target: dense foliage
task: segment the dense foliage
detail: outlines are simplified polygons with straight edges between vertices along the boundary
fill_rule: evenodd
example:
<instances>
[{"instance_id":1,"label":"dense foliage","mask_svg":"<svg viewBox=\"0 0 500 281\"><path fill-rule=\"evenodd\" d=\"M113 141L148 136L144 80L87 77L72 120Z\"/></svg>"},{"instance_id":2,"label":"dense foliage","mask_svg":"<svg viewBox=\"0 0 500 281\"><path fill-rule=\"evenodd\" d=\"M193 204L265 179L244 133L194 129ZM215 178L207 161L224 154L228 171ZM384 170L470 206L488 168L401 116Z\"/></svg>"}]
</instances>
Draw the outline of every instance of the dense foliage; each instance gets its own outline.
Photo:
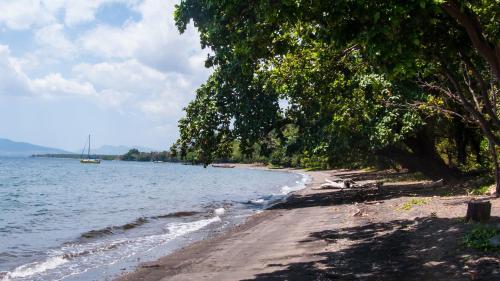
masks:
<instances>
[{"instance_id":1,"label":"dense foliage","mask_svg":"<svg viewBox=\"0 0 500 281\"><path fill-rule=\"evenodd\" d=\"M180 121L181 136L174 149L182 155L191 154L196 160L206 164L221 158L264 158L276 165L310 166L319 168L371 164L398 165L423 172L432 177L457 177L459 169L494 167L499 175L496 149L500 142L500 120L497 114L497 96L500 77L500 65L498 0L473 1L443 0L378 1L326 0L242 1L184 0L177 7L174 18L181 33L190 21L199 29L202 46L213 51L206 61L206 67L214 67L215 71L206 83L198 89L196 98L186 109L186 117Z\"/></svg>"},{"instance_id":2,"label":"dense foliage","mask_svg":"<svg viewBox=\"0 0 500 281\"><path fill-rule=\"evenodd\" d=\"M120 160L127 161L132 161L149 162L153 161L170 162L175 162L179 160L177 158L172 156L170 152L166 151L158 152L141 152L137 149L130 149L129 151L120 157Z\"/></svg>"}]
</instances>

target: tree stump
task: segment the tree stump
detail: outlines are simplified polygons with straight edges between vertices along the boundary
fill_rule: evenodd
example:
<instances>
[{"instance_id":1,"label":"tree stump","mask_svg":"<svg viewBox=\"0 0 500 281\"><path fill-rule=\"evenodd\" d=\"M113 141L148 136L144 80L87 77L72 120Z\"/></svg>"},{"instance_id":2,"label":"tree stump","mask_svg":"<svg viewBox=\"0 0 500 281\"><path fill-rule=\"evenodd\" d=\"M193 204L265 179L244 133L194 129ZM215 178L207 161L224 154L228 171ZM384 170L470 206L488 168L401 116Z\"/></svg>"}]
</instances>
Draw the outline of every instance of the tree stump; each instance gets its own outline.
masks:
<instances>
[{"instance_id":1,"label":"tree stump","mask_svg":"<svg viewBox=\"0 0 500 281\"><path fill-rule=\"evenodd\" d=\"M491 203L488 201L477 201L471 200L473 201L468 202L468 205L466 217L466 221L470 221L471 220L474 222L486 222L490 219L491 211Z\"/></svg>"}]
</instances>

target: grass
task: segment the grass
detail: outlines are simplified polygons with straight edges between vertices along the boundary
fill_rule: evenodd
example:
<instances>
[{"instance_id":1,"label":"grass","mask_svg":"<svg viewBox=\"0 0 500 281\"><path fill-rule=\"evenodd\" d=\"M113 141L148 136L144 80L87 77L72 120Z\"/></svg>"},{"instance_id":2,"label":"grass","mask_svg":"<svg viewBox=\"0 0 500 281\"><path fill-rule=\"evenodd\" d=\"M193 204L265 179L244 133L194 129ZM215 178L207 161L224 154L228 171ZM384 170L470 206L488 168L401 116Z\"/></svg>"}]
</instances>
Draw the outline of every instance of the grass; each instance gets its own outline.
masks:
<instances>
[{"instance_id":1,"label":"grass","mask_svg":"<svg viewBox=\"0 0 500 281\"><path fill-rule=\"evenodd\" d=\"M272 164L268 164L267 167L267 168L272 169L284 169L284 167L282 166Z\"/></svg>"},{"instance_id":2,"label":"grass","mask_svg":"<svg viewBox=\"0 0 500 281\"><path fill-rule=\"evenodd\" d=\"M320 167L308 167L303 169L306 171L318 171L325 170L324 168Z\"/></svg>"},{"instance_id":3,"label":"grass","mask_svg":"<svg viewBox=\"0 0 500 281\"><path fill-rule=\"evenodd\" d=\"M482 251L500 251L500 245L495 246L491 244L490 239L497 235L500 235L500 229L495 228L491 226L478 225L468 233L464 236L463 242L467 247L476 249Z\"/></svg>"},{"instance_id":4,"label":"grass","mask_svg":"<svg viewBox=\"0 0 500 281\"><path fill-rule=\"evenodd\" d=\"M402 210L407 211L411 209L415 206L419 206L427 204L427 200L418 198L414 198L408 201L398 208L398 210Z\"/></svg>"},{"instance_id":5,"label":"grass","mask_svg":"<svg viewBox=\"0 0 500 281\"><path fill-rule=\"evenodd\" d=\"M470 195L486 195L489 191L490 186L488 183L487 185L483 185L479 187L475 188L467 189L467 193Z\"/></svg>"}]
</instances>

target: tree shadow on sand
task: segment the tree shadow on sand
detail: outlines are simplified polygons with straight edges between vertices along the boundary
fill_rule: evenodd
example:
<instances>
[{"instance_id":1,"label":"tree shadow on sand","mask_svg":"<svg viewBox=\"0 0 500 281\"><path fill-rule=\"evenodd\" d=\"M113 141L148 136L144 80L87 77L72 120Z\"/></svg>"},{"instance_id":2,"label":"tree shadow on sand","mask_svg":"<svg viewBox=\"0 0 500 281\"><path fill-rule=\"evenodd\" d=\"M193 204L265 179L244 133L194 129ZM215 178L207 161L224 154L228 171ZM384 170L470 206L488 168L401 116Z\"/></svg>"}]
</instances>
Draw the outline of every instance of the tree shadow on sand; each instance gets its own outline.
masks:
<instances>
[{"instance_id":1,"label":"tree shadow on sand","mask_svg":"<svg viewBox=\"0 0 500 281\"><path fill-rule=\"evenodd\" d=\"M332 191L324 191L320 193L306 194L307 195L296 194L289 196L286 201L282 202L270 207L270 209L288 209L303 208L321 206L331 206L333 205L358 203L367 201L386 200L407 196L440 196L444 194L449 194L451 189L447 187L443 188L444 187L421 189L406 185L391 185L390 188L384 188L383 190L376 188L367 188L338 190Z\"/></svg>"},{"instance_id":2,"label":"tree shadow on sand","mask_svg":"<svg viewBox=\"0 0 500 281\"><path fill-rule=\"evenodd\" d=\"M280 280L300 281L305 280L359 280L363 281L390 280L416 280L420 281L431 280L500 280L500 259L498 254L487 254L464 248L462 244L462 236L465 231L472 226L457 219L451 219L431 217L426 217L413 220L396 220L385 223L371 223L361 226L329 230L310 233L309 237L299 243L307 243L323 241L327 244L327 252L311 253L318 257L318 261L284 264L269 264L268 267L277 267L281 269L268 273L258 274L253 280L263 281ZM348 246L341 248L338 242L343 240L350 243L339 243ZM498 223L500 218L494 217L491 222Z\"/></svg>"}]
</instances>

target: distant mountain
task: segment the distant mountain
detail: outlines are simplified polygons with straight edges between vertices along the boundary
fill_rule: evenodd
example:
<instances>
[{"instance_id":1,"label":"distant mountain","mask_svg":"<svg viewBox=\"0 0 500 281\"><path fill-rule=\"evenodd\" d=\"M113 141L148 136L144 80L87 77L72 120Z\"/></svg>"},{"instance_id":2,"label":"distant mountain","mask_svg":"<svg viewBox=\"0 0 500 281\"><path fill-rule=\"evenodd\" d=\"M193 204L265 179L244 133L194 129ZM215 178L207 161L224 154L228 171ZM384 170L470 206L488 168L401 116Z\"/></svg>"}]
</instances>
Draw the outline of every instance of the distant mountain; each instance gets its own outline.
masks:
<instances>
[{"instance_id":1,"label":"distant mountain","mask_svg":"<svg viewBox=\"0 0 500 281\"><path fill-rule=\"evenodd\" d=\"M7 139L0 138L0 156L30 156L34 154L64 154L71 153L66 151L59 149L48 147L41 146L23 142L18 142Z\"/></svg>"},{"instance_id":2,"label":"distant mountain","mask_svg":"<svg viewBox=\"0 0 500 281\"><path fill-rule=\"evenodd\" d=\"M135 148L142 152L149 152L154 151L154 149L143 147L136 146L134 147L122 146L104 145L96 149L91 148L91 152L92 154L105 155L122 155L128 152L130 149Z\"/></svg>"}]
</instances>

